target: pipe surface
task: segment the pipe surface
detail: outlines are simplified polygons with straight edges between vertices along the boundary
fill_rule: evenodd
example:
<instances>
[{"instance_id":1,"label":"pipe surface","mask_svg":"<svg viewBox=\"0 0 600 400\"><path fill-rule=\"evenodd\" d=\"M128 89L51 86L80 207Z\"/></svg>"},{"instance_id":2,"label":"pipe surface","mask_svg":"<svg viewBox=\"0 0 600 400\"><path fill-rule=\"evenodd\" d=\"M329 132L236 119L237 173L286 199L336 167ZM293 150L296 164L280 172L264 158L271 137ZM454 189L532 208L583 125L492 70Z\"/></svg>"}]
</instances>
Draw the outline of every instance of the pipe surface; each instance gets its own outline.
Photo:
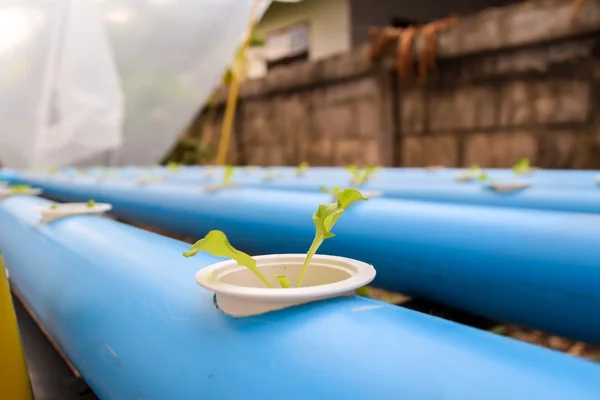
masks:
<instances>
[{"instance_id":1,"label":"pipe surface","mask_svg":"<svg viewBox=\"0 0 600 400\"><path fill-rule=\"evenodd\" d=\"M374 199L353 205L334 227L335 238L326 241L318 252L355 258L378 266L375 286L439 302L497 320L511 322L600 345L600 251L600 215L594 215L440 204L423 202ZM128 220L144 223L197 238L214 229L223 230L236 247L254 254L305 253L314 237L314 226L311 217L319 205L330 201L327 195L280 191L233 189L207 193L198 188L159 184L140 188L127 183L95 184L60 182L38 182L47 194L71 201L86 201L91 199L112 203L114 213Z\"/></svg>"},{"instance_id":2,"label":"pipe surface","mask_svg":"<svg viewBox=\"0 0 600 400\"><path fill-rule=\"evenodd\" d=\"M0 202L0 248L4 251L12 282L56 341L100 398L133 399L236 399L249 398L326 399L338 398L465 399L486 398L563 400L567 398L597 400L600 392L600 367L593 363L402 308L355 296L324 301L248 318L231 318L218 311L213 303L213 295L196 284L193 276L197 270L219 260L203 253L192 259L185 259L180 253L189 247L184 243L94 216L76 216L38 226L38 207L47 207L50 203L42 199L17 196Z\"/></svg>"}]
</instances>

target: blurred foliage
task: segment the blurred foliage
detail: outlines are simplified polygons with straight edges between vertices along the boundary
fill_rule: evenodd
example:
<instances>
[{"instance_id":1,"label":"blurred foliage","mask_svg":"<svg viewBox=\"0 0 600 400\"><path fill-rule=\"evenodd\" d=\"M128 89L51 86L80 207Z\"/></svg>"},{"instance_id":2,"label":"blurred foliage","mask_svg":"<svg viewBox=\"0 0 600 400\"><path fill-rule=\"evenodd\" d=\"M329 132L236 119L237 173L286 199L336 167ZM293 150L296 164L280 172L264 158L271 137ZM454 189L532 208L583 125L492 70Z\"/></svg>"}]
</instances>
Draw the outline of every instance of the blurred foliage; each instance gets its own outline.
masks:
<instances>
[{"instance_id":1,"label":"blurred foliage","mask_svg":"<svg viewBox=\"0 0 600 400\"><path fill-rule=\"evenodd\" d=\"M173 163L184 165L192 165L209 163L214 158L214 150L209 146L203 146L200 141L200 139L188 137L183 137L177 144L163 162L164 164Z\"/></svg>"}]
</instances>

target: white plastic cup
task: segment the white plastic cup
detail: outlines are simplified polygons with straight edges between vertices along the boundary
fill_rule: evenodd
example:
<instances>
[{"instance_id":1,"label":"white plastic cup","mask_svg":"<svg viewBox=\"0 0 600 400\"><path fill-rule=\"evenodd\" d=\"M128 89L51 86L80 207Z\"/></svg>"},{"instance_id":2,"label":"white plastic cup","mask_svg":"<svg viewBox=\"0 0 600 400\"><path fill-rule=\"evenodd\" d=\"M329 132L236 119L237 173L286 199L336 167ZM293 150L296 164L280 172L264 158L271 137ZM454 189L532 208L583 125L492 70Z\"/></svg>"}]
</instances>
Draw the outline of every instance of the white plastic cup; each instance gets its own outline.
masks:
<instances>
[{"instance_id":1,"label":"white plastic cup","mask_svg":"<svg viewBox=\"0 0 600 400\"><path fill-rule=\"evenodd\" d=\"M429 172L434 173L445 168L445 166L441 165L433 165L426 167L426 169Z\"/></svg>"},{"instance_id":2,"label":"white plastic cup","mask_svg":"<svg viewBox=\"0 0 600 400\"><path fill-rule=\"evenodd\" d=\"M42 189L32 188L17 192L12 191L8 186L6 187L0 187L0 199L15 195L27 195L34 196L38 195L42 193Z\"/></svg>"},{"instance_id":3,"label":"white plastic cup","mask_svg":"<svg viewBox=\"0 0 600 400\"><path fill-rule=\"evenodd\" d=\"M269 288L254 274L247 268L239 265L233 260L223 261L204 268L196 274L196 280L199 285L215 293L217 307L226 314L237 317L251 316L330 298L354 295L357 288L367 285L375 278L376 272L372 265L349 258L325 255L315 255L306 271L301 288L295 288L305 259L306 254L278 254L252 257L257 261L257 266L274 288ZM291 281L290 288L281 288L275 275L283 274Z\"/></svg>"},{"instance_id":4,"label":"white plastic cup","mask_svg":"<svg viewBox=\"0 0 600 400\"><path fill-rule=\"evenodd\" d=\"M468 170L470 171L461 172L456 175L456 179L457 181L466 182L472 181L480 178L483 173L481 170Z\"/></svg>"},{"instance_id":5,"label":"white plastic cup","mask_svg":"<svg viewBox=\"0 0 600 400\"><path fill-rule=\"evenodd\" d=\"M522 182L517 182L515 183L491 183L487 186L492 190L498 192L511 192L516 191L530 187L531 185L530 183Z\"/></svg>"},{"instance_id":6,"label":"white plastic cup","mask_svg":"<svg viewBox=\"0 0 600 400\"><path fill-rule=\"evenodd\" d=\"M97 203L91 208L87 206L87 203L64 203L60 204L56 204L57 208L53 209L48 206L46 207L40 208L41 218L40 222L43 223L49 222L57 219L75 215L94 214L102 214L112 209L112 205L105 203Z\"/></svg>"}]
</instances>

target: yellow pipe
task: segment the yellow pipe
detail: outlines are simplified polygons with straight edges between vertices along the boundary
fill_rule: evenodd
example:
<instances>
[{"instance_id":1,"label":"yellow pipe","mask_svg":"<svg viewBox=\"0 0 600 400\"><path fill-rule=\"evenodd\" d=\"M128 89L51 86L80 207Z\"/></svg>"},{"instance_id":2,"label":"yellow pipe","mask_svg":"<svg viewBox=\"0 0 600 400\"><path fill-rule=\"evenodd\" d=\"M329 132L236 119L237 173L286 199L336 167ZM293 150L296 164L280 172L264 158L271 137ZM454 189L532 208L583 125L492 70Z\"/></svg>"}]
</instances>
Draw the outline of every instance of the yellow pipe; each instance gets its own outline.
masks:
<instances>
[{"instance_id":1,"label":"yellow pipe","mask_svg":"<svg viewBox=\"0 0 600 400\"><path fill-rule=\"evenodd\" d=\"M241 79L241 71L244 67L243 63L248 49L260 1L254 0L248 25L245 38L243 42L240 51L234 61L232 70L233 78L229 90L225 112L221 133L221 139L219 143L218 152L215 165L225 165L227 158L233 125L236 109L240 83Z\"/></svg>"},{"instance_id":2,"label":"yellow pipe","mask_svg":"<svg viewBox=\"0 0 600 400\"><path fill-rule=\"evenodd\" d=\"M22 349L16 317L12 301L8 282L1 255L0 256L0 399L13 400L32 400L33 398L27 369Z\"/></svg>"}]
</instances>

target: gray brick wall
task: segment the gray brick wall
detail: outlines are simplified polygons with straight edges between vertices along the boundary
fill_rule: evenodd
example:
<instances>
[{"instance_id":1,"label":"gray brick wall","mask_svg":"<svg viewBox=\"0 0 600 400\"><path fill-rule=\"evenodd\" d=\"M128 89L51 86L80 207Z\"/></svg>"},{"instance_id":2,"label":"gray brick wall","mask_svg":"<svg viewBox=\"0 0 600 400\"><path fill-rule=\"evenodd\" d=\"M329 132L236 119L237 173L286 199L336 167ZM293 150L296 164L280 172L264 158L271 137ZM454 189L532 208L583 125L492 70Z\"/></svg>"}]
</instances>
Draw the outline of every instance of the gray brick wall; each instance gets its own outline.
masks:
<instances>
[{"instance_id":1,"label":"gray brick wall","mask_svg":"<svg viewBox=\"0 0 600 400\"><path fill-rule=\"evenodd\" d=\"M303 161L316 165L374 164L412 166L440 165L461 166L477 163L487 167L508 167L520 158L529 157L536 164L545 168L600 168L600 0L585 0L577 15L571 1L543 0L494 9L461 19L438 37L437 69L422 88L415 85L399 89L390 56L376 66L370 65L365 45L349 53L312 63L306 63L275 70L264 78L243 83L230 162L264 165L295 165ZM417 36L415 51L418 56L422 48L422 40ZM216 101L222 105L227 94L224 89Z\"/></svg>"}]
</instances>

